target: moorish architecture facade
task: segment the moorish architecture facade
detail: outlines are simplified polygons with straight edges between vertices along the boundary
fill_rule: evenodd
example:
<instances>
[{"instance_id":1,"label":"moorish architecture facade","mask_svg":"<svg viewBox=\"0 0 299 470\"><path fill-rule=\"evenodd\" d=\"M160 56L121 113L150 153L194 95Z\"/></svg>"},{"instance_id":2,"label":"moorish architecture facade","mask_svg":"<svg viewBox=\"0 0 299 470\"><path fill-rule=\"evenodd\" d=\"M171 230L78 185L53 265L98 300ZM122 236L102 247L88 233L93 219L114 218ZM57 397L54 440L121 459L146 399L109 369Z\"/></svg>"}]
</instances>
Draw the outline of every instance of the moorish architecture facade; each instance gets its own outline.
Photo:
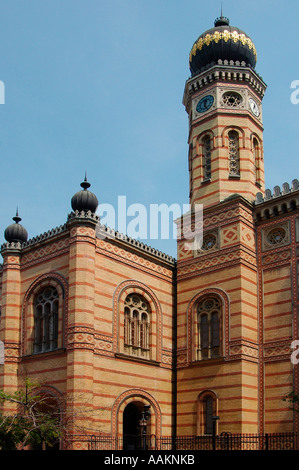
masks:
<instances>
[{"instance_id":1,"label":"moorish architecture facade","mask_svg":"<svg viewBox=\"0 0 299 470\"><path fill-rule=\"evenodd\" d=\"M262 101L267 86L255 70L257 56L253 42L243 31L230 25L228 19L221 16L214 25L196 40L190 53L190 77L186 82L183 101L189 120L189 170L191 218L197 204L203 204L203 237L201 246L191 250L183 236L178 237L177 260L102 225L96 213L98 201L85 177L81 190L70 199L72 209L64 225L29 240L18 213L5 232L6 242L2 245L0 338L4 345L5 359L0 368L0 387L10 394L22 387L26 376L39 383L42 391L74 418L74 432L119 436L138 435L140 420L145 407L151 407L146 434L158 436L212 434L213 416L217 416L217 432L245 433L298 431L298 416L283 399L286 394L299 391L298 370L291 360L292 342L298 339L299 181L294 180L270 191L264 188L264 169ZM84 442L78 441L73 448L84 448ZM11 412L11 405L5 403L5 413Z\"/></svg>"}]
</instances>

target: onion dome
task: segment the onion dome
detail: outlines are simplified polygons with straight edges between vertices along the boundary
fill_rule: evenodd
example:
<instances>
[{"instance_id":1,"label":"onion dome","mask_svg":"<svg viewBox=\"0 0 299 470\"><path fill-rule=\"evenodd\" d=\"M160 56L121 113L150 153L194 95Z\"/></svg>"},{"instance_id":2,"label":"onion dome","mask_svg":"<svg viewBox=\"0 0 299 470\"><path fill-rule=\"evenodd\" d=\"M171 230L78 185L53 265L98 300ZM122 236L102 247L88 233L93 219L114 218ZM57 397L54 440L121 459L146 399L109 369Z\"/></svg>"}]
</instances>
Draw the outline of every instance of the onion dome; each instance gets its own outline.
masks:
<instances>
[{"instance_id":1,"label":"onion dome","mask_svg":"<svg viewBox=\"0 0 299 470\"><path fill-rule=\"evenodd\" d=\"M87 182L87 178L85 174L85 178L84 180L81 184L82 190L78 192L72 197L71 204L73 211L90 211L93 213L95 212L98 206L98 200L96 196L91 192L87 190L91 186L89 182Z\"/></svg>"},{"instance_id":2,"label":"onion dome","mask_svg":"<svg viewBox=\"0 0 299 470\"><path fill-rule=\"evenodd\" d=\"M22 219L21 219L18 214L18 210L17 208L16 215L13 219L15 223L8 226L5 231L4 234L6 241L10 243L13 242L17 243L18 242L22 243L27 241L28 237L28 234L26 229L19 223Z\"/></svg>"},{"instance_id":3,"label":"onion dome","mask_svg":"<svg viewBox=\"0 0 299 470\"><path fill-rule=\"evenodd\" d=\"M223 60L244 62L248 66L255 68L257 57L256 49L251 39L241 29L229 25L229 19L222 16L217 18L214 23L214 28L208 30L198 37L191 50L189 60L189 64L192 77L201 72L203 68L217 63L219 59Z\"/></svg>"}]
</instances>

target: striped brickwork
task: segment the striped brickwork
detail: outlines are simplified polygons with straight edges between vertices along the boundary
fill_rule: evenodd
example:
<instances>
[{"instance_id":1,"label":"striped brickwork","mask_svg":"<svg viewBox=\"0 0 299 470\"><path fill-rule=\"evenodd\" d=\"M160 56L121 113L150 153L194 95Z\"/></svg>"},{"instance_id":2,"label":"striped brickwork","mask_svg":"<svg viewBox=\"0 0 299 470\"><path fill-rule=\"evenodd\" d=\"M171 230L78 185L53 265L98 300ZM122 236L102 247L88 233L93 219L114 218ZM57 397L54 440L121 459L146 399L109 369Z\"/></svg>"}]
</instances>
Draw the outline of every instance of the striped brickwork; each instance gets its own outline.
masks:
<instances>
[{"instance_id":1,"label":"striped brickwork","mask_svg":"<svg viewBox=\"0 0 299 470\"><path fill-rule=\"evenodd\" d=\"M298 339L298 282L296 281L298 274L298 216L291 204L286 204L291 210L278 213L273 208L278 201L271 201L256 209L268 209L271 215L258 223L257 231L258 253L260 329L260 341L263 345L263 361L261 361L259 374L261 386L260 393L260 409L264 409L263 417L261 416L260 427L268 432L291 431L298 429L298 416L292 410L288 402L283 401L283 397L291 392L299 393L298 380L298 366L291 363L292 342ZM284 237L275 239L271 238L271 234L281 233L276 230L283 230ZM294 195L290 194L288 199L292 199Z\"/></svg>"},{"instance_id":2,"label":"striped brickwork","mask_svg":"<svg viewBox=\"0 0 299 470\"><path fill-rule=\"evenodd\" d=\"M174 263L138 248L134 248L124 241L97 238L94 223L74 219L69 222L68 228L57 235L38 243L29 244L15 253L3 252L1 338L6 344L6 361L0 372L1 386L8 392L13 392L24 383L25 374L48 389L57 399L66 398L68 415L74 426L74 432L84 431L122 434L123 414L126 405L133 402L140 408L150 403L152 415L148 431L158 435L172 433L174 422L173 396L174 326ZM150 305L151 319L149 340L150 358L132 357L124 349L124 302L127 295L134 292L142 296ZM59 297L58 343L56 350L34 354L34 299L39 290L48 285L52 285L57 289Z\"/></svg>"},{"instance_id":3,"label":"striped brickwork","mask_svg":"<svg viewBox=\"0 0 299 470\"><path fill-rule=\"evenodd\" d=\"M193 124L189 140L192 145L192 149L190 167L191 205L198 204L202 204L206 207L218 202L235 193L241 194L249 200L254 201L257 192L264 189L264 174L262 156L262 127L252 119L249 113L245 115L227 112L223 112L211 113L201 120ZM228 132L233 129L237 130L239 137L239 153L240 177L229 177L229 155ZM208 134L212 136L211 174L211 178L209 182L204 181L203 172L203 137ZM253 137L258 138L261 162L260 163L261 167L258 178L256 175L254 154L253 148Z\"/></svg>"},{"instance_id":4,"label":"striped brickwork","mask_svg":"<svg viewBox=\"0 0 299 470\"><path fill-rule=\"evenodd\" d=\"M258 378L258 333L256 288L257 282L254 227L251 209L245 199L239 197L232 201L224 203L204 212L204 227L203 236L211 231L218 234L217 246L210 251L184 252L182 240L179 247L178 273L178 341L178 424L179 434L195 434L200 431L198 424L201 412L200 403L201 395L209 391L215 395L217 404L217 412L220 417L218 424L218 432L257 432ZM199 299L215 294L222 302L221 335L222 350L220 357L202 361L197 356L198 329L196 317L196 306Z\"/></svg>"}]
</instances>

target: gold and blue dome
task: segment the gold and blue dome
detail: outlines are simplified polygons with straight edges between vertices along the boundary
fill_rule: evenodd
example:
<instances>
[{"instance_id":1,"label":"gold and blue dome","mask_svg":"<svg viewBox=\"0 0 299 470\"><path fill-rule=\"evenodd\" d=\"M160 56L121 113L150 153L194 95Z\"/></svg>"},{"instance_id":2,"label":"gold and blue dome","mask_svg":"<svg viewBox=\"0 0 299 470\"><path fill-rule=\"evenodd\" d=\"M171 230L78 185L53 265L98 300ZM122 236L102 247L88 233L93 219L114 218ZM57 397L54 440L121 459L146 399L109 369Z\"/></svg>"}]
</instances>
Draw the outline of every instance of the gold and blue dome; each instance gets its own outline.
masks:
<instances>
[{"instance_id":1,"label":"gold and blue dome","mask_svg":"<svg viewBox=\"0 0 299 470\"><path fill-rule=\"evenodd\" d=\"M235 61L244 62L248 66L254 69L257 61L257 56L256 49L253 42L245 32L234 26L230 26L228 18L221 16L214 21L214 28L208 30L201 34L194 44L190 52L189 63L190 70L192 77L196 75L209 66L217 64L219 60Z\"/></svg>"}]
</instances>

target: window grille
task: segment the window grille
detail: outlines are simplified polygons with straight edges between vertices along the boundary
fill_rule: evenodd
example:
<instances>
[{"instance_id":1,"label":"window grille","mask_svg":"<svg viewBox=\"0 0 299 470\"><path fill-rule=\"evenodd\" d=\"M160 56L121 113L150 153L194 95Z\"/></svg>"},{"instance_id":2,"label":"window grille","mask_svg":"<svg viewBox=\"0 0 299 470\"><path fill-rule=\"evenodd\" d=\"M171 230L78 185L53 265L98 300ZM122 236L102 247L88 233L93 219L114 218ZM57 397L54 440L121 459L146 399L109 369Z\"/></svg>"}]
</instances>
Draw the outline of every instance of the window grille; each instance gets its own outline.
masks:
<instances>
[{"instance_id":1,"label":"window grille","mask_svg":"<svg viewBox=\"0 0 299 470\"><path fill-rule=\"evenodd\" d=\"M281 227L282 228L278 227L280 228L275 228L270 231L267 236L267 241L272 245L278 245L284 242L287 234L285 229Z\"/></svg>"},{"instance_id":2,"label":"window grille","mask_svg":"<svg viewBox=\"0 0 299 470\"><path fill-rule=\"evenodd\" d=\"M239 176L240 174L239 150L239 136L237 132L235 131L230 131L228 135L229 141L229 172L230 176Z\"/></svg>"},{"instance_id":3,"label":"window grille","mask_svg":"<svg viewBox=\"0 0 299 470\"><path fill-rule=\"evenodd\" d=\"M58 305L59 307L58 293L57 289L49 285L48 287L44 288L36 295L34 303L34 352L41 352L53 350L57 348L58 334Z\"/></svg>"},{"instance_id":4,"label":"window grille","mask_svg":"<svg viewBox=\"0 0 299 470\"><path fill-rule=\"evenodd\" d=\"M203 237L202 249L201 247L201 249L205 251L208 251L212 249L216 246L217 242L217 238L215 234L211 233L208 234Z\"/></svg>"},{"instance_id":5,"label":"window grille","mask_svg":"<svg viewBox=\"0 0 299 470\"><path fill-rule=\"evenodd\" d=\"M131 355L139 356L149 358L150 315L150 307L147 301L142 296L135 294L129 294L125 300L124 317L124 346L125 352Z\"/></svg>"},{"instance_id":6,"label":"window grille","mask_svg":"<svg viewBox=\"0 0 299 470\"><path fill-rule=\"evenodd\" d=\"M209 395L205 397L204 402L204 434L212 434L213 432L213 418L212 420L213 414L213 396Z\"/></svg>"},{"instance_id":7,"label":"window grille","mask_svg":"<svg viewBox=\"0 0 299 470\"><path fill-rule=\"evenodd\" d=\"M222 104L227 107L232 108L238 108L242 102L242 97L238 93L232 92L227 92L223 94L222 99Z\"/></svg>"},{"instance_id":8,"label":"window grille","mask_svg":"<svg viewBox=\"0 0 299 470\"><path fill-rule=\"evenodd\" d=\"M203 174L204 180L208 180L211 179L211 140L209 136L206 136L203 140Z\"/></svg>"},{"instance_id":9,"label":"window grille","mask_svg":"<svg viewBox=\"0 0 299 470\"><path fill-rule=\"evenodd\" d=\"M209 297L199 302L197 308L198 317L199 335L198 359L207 359L220 356L221 338L221 303L219 299L213 297Z\"/></svg>"},{"instance_id":10,"label":"window grille","mask_svg":"<svg viewBox=\"0 0 299 470\"><path fill-rule=\"evenodd\" d=\"M254 139L253 142L253 150L255 166L255 176L256 182L259 182L260 178L260 161L258 144L257 139Z\"/></svg>"}]
</instances>

